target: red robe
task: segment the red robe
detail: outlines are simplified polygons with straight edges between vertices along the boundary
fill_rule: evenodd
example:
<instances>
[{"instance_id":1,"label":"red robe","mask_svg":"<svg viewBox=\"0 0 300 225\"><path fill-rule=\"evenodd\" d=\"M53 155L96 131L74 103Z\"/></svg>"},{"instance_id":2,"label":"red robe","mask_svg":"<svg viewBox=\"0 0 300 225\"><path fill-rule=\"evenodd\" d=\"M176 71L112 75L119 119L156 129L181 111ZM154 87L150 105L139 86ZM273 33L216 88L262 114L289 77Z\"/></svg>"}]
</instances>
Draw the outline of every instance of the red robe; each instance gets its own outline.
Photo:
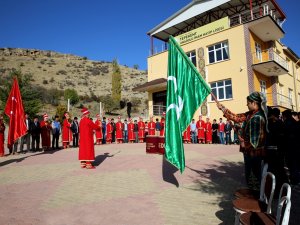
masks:
<instances>
[{"instance_id":1,"label":"red robe","mask_svg":"<svg viewBox=\"0 0 300 225\"><path fill-rule=\"evenodd\" d=\"M63 144L67 144L68 145L72 140L72 132L70 128L71 127L71 123L66 119L63 121L62 136L62 140Z\"/></svg>"},{"instance_id":2,"label":"red robe","mask_svg":"<svg viewBox=\"0 0 300 225\"><path fill-rule=\"evenodd\" d=\"M95 160L94 143L94 130L97 130L99 127L95 125L93 121L89 118L88 117L84 117L80 120L79 127L80 132L79 135L79 160L82 161L93 161Z\"/></svg>"},{"instance_id":3,"label":"red robe","mask_svg":"<svg viewBox=\"0 0 300 225\"><path fill-rule=\"evenodd\" d=\"M48 149L51 145L51 134L52 128L51 124L47 121L41 121L40 125L41 127L41 133L42 143L42 147L47 147Z\"/></svg>"},{"instance_id":4,"label":"red robe","mask_svg":"<svg viewBox=\"0 0 300 225\"><path fill-rule=\"evenodd\" d=\"M139 140L143 140L145 136L145 123L143 121L139 121L138 124L138 136Z\"/></svg>"},{"instance_id":5,"label":"red robe","mask_svg":"<svg viewBox=\"0 0 300 225\"><path fill-rule=\"evenodd\" d=\"M186 130L185 130L183 134L183 138L184 142L189 143L191 142L191 136L190 129L190 125L189 125Z\"/></svg>"},{"instance_id":6,"label":"red robe","mask_svg":"<svg viewBox=\"0 0 300 225\"><path fill-rule=\"evenodd\" d=\"M206 125L206 134L205 132L206 136L206 143L211 143L212 141L212 126L210 122L207 122Z\"/></svg>"},{"instance_id":7,"label":"red robe","mask_svg":"<svg viewBox=\"0 0 300 225\"><path fill-rule=\"evenodd\" d=\"M122 122L118 121L116 124L116 139L120 141L124 140L123 139L123 135L124 125Z\"/></svg>"},{"instance_id":8,"label":"red robe","mask_svg":"<svg viewBox=\"0 0 300 225\"><path fill-rule=\"evenodd\" d=\"M155 135L155 122L151 121L153 122L149 122L148 125L148 135Z\"/></svg>"},{"instance_id":9,"label":"red robe","mask_svg":"<svg viewBox=\"0 0 300 225\"><path fill-rule=\"evenodd\" d=\"M204 121L202 120L198 120L196 124L196 128L198 129L198 140L205 140L205 132L206 126Z\"/></svg>"},{"instance_id":10,"label":"red robe","mask_svg":"<svg viewBox=\"0 0 300 225\"><path fill-rule=\"evenodd\" d=\"M106 129L106 143L111 143L112 141L112 134L113 128L110 122L108 124L107 122Z\"/></svg>"},{"instance_id":11,"label":"red robe","mask_svg":"<svg viewBox=\"0 0 300 225\"><path fill-rule=\"evenodd\" d=\"M103 137L102 130L102 122L100 120L96 120L95 123L95 124L98 128L95 133L96 137L97 142L98 141L102 141Z\"/></svg>"},{"instance_id":12,"label":"red robe","mask_svg":"<svg viewBox=\"0 0 300 225\"><path fill-rule=\"evenodd\" d=\"M160 124L161 129L160 132L160 136L165 136L165 120L166 119L162 118Z\"/></svg>"},{"instance_id":13,"label":"red robe","mask_svg":"<svg viewBox=\"0 0 300 225\"><path fill-rule=\"evenodd\" d=\"M3 122L0 122L0 157L4 156L5 151L4 150L4 140L5 126Z\"/></svg>"},{"instance_id":14,"label":"red robe","mask_svg":"<svg viewBox=\"0 0 300 225\"><path fill-rule=\"evenodd\" d=\"M128 140L131 141L135 141L134 129L134 125L131 121L128 125Z\"/></svg>"}]
</instances>

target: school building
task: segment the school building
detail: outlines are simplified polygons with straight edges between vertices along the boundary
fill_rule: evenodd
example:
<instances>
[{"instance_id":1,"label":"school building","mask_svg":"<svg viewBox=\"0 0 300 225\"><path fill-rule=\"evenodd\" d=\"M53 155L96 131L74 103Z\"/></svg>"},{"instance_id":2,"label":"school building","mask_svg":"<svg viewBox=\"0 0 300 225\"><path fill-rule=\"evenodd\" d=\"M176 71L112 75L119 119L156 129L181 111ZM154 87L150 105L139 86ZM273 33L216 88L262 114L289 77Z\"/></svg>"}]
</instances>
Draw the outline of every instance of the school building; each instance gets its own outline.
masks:
<instances>
[{"instance_id":1,"label":"school building","mask_svg":"<svg viewBox=\"0 0 300 225\"><path fill-rule=\"evenodd\" d=\"M237 113L248 111L246 104L246 98L252 91L260 91L265 93L267 97L267 105L277 107L282 111L286 109L291 109L295 111L300 111L300 63L299 56L291 49L280 41L285 36L284 23L286 19L286 15L275 0L216 0L212 1L194 0L192 2L156 26L148 32L151 48L148 60L148 82L133 89L137 91L147 91L149 96L149 115L161 116L166 109L166 97L168 54L168 41L170 34L174 37L206 81L217 98L224 106ZM218 119L222 116L210 94L206 100L199 108L193 117L197 120L199 115ZM160 41L164 47L159 53L153 45Z\"/></svg>"}]
</instances>

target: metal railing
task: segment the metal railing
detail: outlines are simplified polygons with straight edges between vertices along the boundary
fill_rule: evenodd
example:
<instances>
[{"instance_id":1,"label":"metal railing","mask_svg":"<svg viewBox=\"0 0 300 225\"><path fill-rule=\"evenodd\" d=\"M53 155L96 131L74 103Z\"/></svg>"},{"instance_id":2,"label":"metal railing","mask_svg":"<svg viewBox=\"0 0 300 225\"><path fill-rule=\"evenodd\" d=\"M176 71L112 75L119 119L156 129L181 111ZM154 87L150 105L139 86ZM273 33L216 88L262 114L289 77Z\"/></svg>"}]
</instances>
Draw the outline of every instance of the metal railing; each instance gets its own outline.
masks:
<instances>
[{"instance_id":1,"label":"metal railing","mask_svg":"<svg viewBox=\"0 0 300 225\"><path fill-rule=\"evenodd\" d=\"M166 113L166 106L160 105L153 105L153 115L158 116L162 116L165 111Z\"/></svg>"},{"instance_id":2,"label":"metal railing","mask_svg":"<svg viewBox=\"0 0 300 225\"><path fill-rule=\"evenodd\" d=\"M283 107L289 109L293 110L295 106L294 107L293 100L287 96L284 95L279 93L276 93L274 97L277 102L277 104L275 104L275 105ZM268 93L266 94L268 101L273 97L272 93Z\"/></svg>"},{"instance_id":3,"label":"metal railing","mask_svg":"<svg viewBox=\"0 0 300 225\"><path fill-rule=\"evenodd\" d=\"M275 52L274 51L272 48L258 52L256 52L252 53L253 60L253 64L257 64L257 63L273 61L277 63L281 66L288 71L289 71L289 69L288 62L283 58Z\"/></svg>"},{"instance_id":4,"label":"metal railing","mask_svg":"<svg viewBox=\"0 0 300 225\"><path fill-rule=\"evenodd\" d=\"M282 27L282 25L276 17L275 13L272 11L266 3L265 5L257 7L255 7L251 10L245 11L239 14L234 15L229 18L229 24L231 27L234 26L246 23L256 19L262 17L269 15L273 18L280 27Z\"/></svg>"}]
</instances>

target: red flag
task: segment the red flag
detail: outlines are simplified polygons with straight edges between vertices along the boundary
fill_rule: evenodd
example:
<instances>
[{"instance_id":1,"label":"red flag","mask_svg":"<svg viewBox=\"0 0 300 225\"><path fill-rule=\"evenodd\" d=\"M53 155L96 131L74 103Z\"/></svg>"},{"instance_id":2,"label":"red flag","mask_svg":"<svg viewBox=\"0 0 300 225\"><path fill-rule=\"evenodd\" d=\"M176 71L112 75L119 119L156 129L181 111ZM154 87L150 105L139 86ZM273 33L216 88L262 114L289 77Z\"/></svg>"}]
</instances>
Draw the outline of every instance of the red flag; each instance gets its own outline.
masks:
<instances>
[{"instance_id":1,"label":"red flag","mask_svg":"<svg viewBox=\"0 0 300 225\"><path fill-rule=\"evenodd\" d=\"M23 104L19 87L18 82L16 78L14 78L14 79L11 91L7 100L6 106L5 109L5 113L9 118L10 116L10 121L8 135L8 146L9 146L13 145L16 140L27 133L27 128L25 122L25 114Z\"/></svg>"}]
</instances>

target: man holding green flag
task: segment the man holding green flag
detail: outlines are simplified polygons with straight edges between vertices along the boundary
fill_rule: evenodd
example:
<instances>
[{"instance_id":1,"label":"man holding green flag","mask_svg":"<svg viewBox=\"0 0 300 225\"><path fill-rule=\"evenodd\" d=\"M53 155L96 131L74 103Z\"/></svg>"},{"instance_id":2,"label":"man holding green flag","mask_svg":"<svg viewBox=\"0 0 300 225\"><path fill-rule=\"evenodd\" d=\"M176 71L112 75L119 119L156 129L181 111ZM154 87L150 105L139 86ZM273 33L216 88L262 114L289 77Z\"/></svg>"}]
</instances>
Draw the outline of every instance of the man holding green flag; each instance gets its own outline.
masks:
<instances>
[{"instance_id":1,"label":"man holding green flag","mask_svg":"<svg viewBox=\"0 0 300 225\"><path fill-rule=\"evenodd\" d=\"M193 64L172 36L170 36L169 41L168 66L167 97L166 125L165 134L165 156L167 160L179 169L183 173L185 166L184 150L182 140L182 133L187 127L191 121L195 112L210 93L211 92L210 88L199 73Z\"/></svg>"}]
</instances>

